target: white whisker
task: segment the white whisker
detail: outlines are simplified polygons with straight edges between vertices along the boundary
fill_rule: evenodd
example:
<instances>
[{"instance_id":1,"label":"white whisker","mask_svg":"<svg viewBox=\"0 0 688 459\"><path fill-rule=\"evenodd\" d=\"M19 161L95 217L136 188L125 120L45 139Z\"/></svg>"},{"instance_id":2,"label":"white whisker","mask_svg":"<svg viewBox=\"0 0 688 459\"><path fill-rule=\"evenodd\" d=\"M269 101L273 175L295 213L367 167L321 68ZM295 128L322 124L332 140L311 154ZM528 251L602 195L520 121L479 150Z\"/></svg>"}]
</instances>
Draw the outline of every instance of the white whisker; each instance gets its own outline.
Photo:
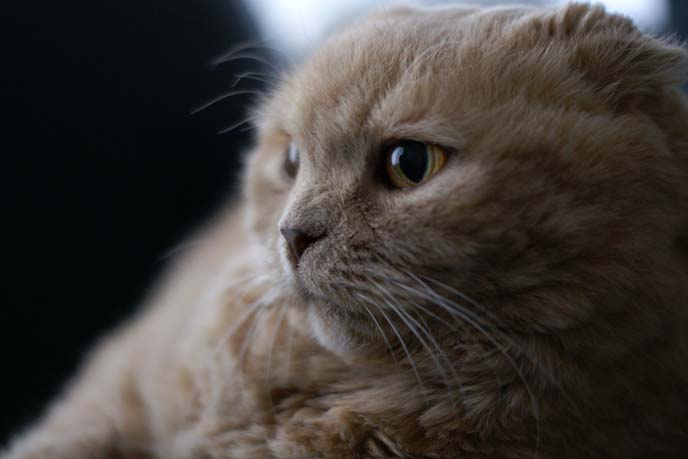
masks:
<instances>
[{"instance_id":1,"label":"white whisker","mask_svg":"<svg viewBox=\"0 0 688 459\"><path fill-rule=\"evenodd\" d=\"M262 92L255 90L247 90L234 90L228 91L217 96L211 99L190 111L190 115L195 115L208 108L222 101L238 95L252 95L260 97L264 95Z\"/></svg>"},{"instance_id":2,"label":"white whisker","mask_svg":"<svg viewBox=\"0 0 688 459\"><path fill-rule=\"evenodd\" d=\"M384 341L385 345L396 364L398 365L394 351L383 329L373 313L371 311L364 303L362 305L379 331ZM373 306L375 306L373 302L357 292L354 292L355 295L365 302Z\"/></svg>"},{"instance_id":3,"label":"white whisker","mask_svg":"<svg viewBox=\"0 0 688 459\"><path fill-rule=\"evenodd\" d=\"M216 67L220 66L224 64L232 62L243 59L254 61L267 67L268 67L277 74L278 74L282 71L267 59L263 57L256 54L241 52L230 57L213 61L211 64Z\"/></svg>"},{"instance_id":4,"label":"white whisker","mask_svg":"<svg viewBox=\"0 0 688 459\"><path fill-rule=\"evenodd\" d=\"M270 384L272 359L273 351L277 337L281 329L285 315L289 306L286 302L281 307L277 321L273 328L273 335L269 345L268 356L266 366L266 376L265 374L266 387L268 398L273 414L275 410Z\"/></svg>"},{"instance_id":5,"label":"white whisker","mask_svg":"<svg viewBox=\"0 0 688 459\"><path fill-rule=\"evenodd\" d=\"M378 310L382 316L389 325L393 333L394 333L407 357L412 370L418 382L420 388L422 392L423 397L426 398L426 391L416 364L404 340L396 326L393 322L387 315L382 308L378 308Z\"/></svg>"},{"instance_id":6,"label":"white whisker","mask_svg":"<svg viewBox=\"0 0 688 459\"><path fill-rule=\"evenodd\" d=\"M287 349L285 357L285 370L287 377L290 375L291 371L292 355L292 351L295 326L289 326L288 331L289 329L287 340Z\"/></svg>"},{"instance_id":7,"label":"white whisker","mask_svg":"<svg viewBox=\"0 0 688 459\"><path fill-rule=\"evenodd\" d=\"M385 302L399 317L409 330L414 334L421 344L427 351L435 366L441 374L447 388L451 388L451 383L450 383L447 375L432 349L418 331L418 329L422 329L425 333L435 344L438 350L440 349L436 342L429 331L424 329L399 305L391 294L383 287L371 279L371 283L377 287L379 291L388 298ZM452 364L446 359L449 366Z\"/></svg>"},{"instance_id":8,"label":"white whisker","mask_svg":"<svg viewBox=\"0 0 688 459\"><path fill-rule=\"evenodd\" d=\"M252 80L260 82L265 84L271 87L274 87L275 81L268 78L272 78L270 75L260 72L251 71L247 71L240 74L236 75L234 80L231 86L232 89L236 87L241 81L246 80Z\"/></svg>"},{"instance_id":9,"label":"white whisker","mask_svg":"<svg viewBox=\"0 0 688 459\"><path fill-rule=\"evenodd\" d=\"M249 116L227 127L221 129L216 133L219 135L227 134L242 126L252 126L255 121L255 116Z\"/></svg>"},{"instance_id":10,"label":"white whisker","mask_svg":"<svg viewBox=\"0 0 688 459\"><path fill-rule=\"evenodd\" d=\"M239 53L252 49L259 49L265 47L266 41L264 40L254 40L237 44L210 61L209 64L215 66L221 63Z\"/></svg>"},{"instance_id":11,"label":"white whisker","mask_svg":"<svg viewBox=\"0 0 688 459\"><path fill-rule=\"evenodd\" d=\"M512 356L508 353L506 348L477 321L475 315L464 308L460 308L460 305L438 294L424 282L412 273L406 271L406 274L426 289L430 296L435 298L435 304L441 307L450 314L458 314L466 323L470 325L492 343L508 361L523 384L527 392L531 402L531 406L536 423L536 436L535 457L538 456L540 437L540 420L539 411L534 393L522 370ZM453 308L447 305L454 306Z\"/></svg>"},{"instance_id":12,"label":"white whisker","mask_svg":"<svg viewBox=\"0 0 688 459\"><path fill-rule=\"evenodd\" d=\"M232 325L218 340L212 353L212 358L221 352L226 344L231 338L241 327L248 318L264 305L264 300L270 292L267 294L263 295L256 300L246 305L244 310L240 316L234 320ZM230 299L235 301L240 304L246 297L251 289L266 279L259 277L250 280L236 290L232 291L232 295L223 300L226 302Z\"/></svg>"}]
</instances>

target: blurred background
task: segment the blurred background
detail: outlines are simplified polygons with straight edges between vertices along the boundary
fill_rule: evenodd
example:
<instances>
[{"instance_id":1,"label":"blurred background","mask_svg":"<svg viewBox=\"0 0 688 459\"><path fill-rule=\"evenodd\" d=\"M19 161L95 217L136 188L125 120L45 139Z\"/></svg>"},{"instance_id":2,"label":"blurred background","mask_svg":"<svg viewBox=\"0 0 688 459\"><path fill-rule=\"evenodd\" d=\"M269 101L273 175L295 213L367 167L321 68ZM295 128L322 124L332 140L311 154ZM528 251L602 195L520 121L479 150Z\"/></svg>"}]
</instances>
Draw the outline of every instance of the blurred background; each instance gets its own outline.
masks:
<instances>
[{"instance_id":1,"label":"blurred background","mask_svg":"<svg viewBox=\"0 0 688 459\"><path fill-rule=\"evenodd\" d=\"M0 66L0 158L1 264L0 342L2 382L0 386L0 444L34 417L66 381L97 337L131 313L140 303L150 285L185 237L236 189L240 157L251 141L250 125L242 124L257 93L281 70L296 62L333 29L371 8L389 7L397 2L389 0L153 0L117 0L53 2L6 2L0 17L2 59ZM635 19L645 30L688 36L688 3L683 0L612 0L600 2ZM218 63L234 51L234 60ZM517 3L560 3L521 0Z\"/></svg>"}]
</instances>

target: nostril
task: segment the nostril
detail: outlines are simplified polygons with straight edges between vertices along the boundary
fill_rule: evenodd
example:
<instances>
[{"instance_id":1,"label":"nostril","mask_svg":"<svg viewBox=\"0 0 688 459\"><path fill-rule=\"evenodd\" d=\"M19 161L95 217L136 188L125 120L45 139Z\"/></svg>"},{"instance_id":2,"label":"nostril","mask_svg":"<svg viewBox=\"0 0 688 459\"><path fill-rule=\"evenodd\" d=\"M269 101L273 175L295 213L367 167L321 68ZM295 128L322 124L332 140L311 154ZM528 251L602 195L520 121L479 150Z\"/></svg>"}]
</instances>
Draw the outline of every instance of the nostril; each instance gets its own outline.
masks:
<instances>
[{"instance_id":1,"label":"nostril","mask_svg":"<svg viewBox=\"0 0 688 459\"><path fill-rule=\"evenodd\" d=\"M314 236L310 236L303 231L297 229L285 228L281 228L280 231L284 237L293 256L297 263L307 248L320 238L323 235Z\"/></svg>"}]
</instances>

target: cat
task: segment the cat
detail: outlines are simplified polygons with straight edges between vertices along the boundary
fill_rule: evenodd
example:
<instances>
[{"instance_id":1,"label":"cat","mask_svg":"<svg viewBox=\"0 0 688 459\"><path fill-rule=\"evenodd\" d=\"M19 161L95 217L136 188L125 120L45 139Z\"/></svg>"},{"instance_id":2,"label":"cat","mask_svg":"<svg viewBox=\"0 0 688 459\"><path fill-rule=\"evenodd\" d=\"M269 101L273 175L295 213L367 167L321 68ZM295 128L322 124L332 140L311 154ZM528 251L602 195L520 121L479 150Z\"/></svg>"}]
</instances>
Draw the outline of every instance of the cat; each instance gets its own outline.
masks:
<instances>
[{"instance_id":1,"label":"cat","mask_svg":"<svg viewBox=\"0 0 688 459\"><path fill-rule=\"evenodd\" d=\"M687 65L686 51L678 44L643 34L626 18L584 3L551 8L499 7L386 8L331 37L311 58L285 76L257 110L255 146L247 157L242 194L197 236L200 242L173 267L141 313L101 342L69 389L34 427L13 442L3 459L182 458L186 459L493 458L679 458L688 455L688 110L681 88Z\"/></svg>"}]
</instances>

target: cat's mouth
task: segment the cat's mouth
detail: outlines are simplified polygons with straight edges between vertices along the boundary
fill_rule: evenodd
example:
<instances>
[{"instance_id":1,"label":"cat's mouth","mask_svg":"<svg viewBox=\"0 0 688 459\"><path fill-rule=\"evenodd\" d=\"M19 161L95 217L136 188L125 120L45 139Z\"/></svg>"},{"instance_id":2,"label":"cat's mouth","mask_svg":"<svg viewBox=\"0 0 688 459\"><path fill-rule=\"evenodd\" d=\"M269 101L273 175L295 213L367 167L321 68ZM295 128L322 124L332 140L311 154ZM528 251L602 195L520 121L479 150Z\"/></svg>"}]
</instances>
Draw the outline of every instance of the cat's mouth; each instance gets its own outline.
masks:
<instances>
[{"instance_id":1,"label":"cat's mouth","mask_svg":"<svg viewBox=\"0 0 688 459\"><path fill-rule=\"evenodd\" d=\"M319 261L323 251L323 241L317 241L309 246L303 253L297 254L289 248L288 244L283 239L279 249L283 271L298 294L308 300L315 298L319 289L315 288L318 280L314 279L313 271L318 269Z\"/></svg>"},{"instance_id":2,"label":"cat's mouth","mask_svg":"<svg viewBox=\"0 0 688 459\"><path fill-rule=\"evenodd\" d=\"M341 268L340 264L345 262L333 249L332 245L329 241L324 240L316 242L310 247L297 259L285 244L281 244L280 251L281 264L285 279L294 292L306 302L315 302L321 305L335 306L339 309L350 309L346 306L351 302L345 300L342 289L346 289L343 284L339 274Z\"/></svg>"}]
</instances>

